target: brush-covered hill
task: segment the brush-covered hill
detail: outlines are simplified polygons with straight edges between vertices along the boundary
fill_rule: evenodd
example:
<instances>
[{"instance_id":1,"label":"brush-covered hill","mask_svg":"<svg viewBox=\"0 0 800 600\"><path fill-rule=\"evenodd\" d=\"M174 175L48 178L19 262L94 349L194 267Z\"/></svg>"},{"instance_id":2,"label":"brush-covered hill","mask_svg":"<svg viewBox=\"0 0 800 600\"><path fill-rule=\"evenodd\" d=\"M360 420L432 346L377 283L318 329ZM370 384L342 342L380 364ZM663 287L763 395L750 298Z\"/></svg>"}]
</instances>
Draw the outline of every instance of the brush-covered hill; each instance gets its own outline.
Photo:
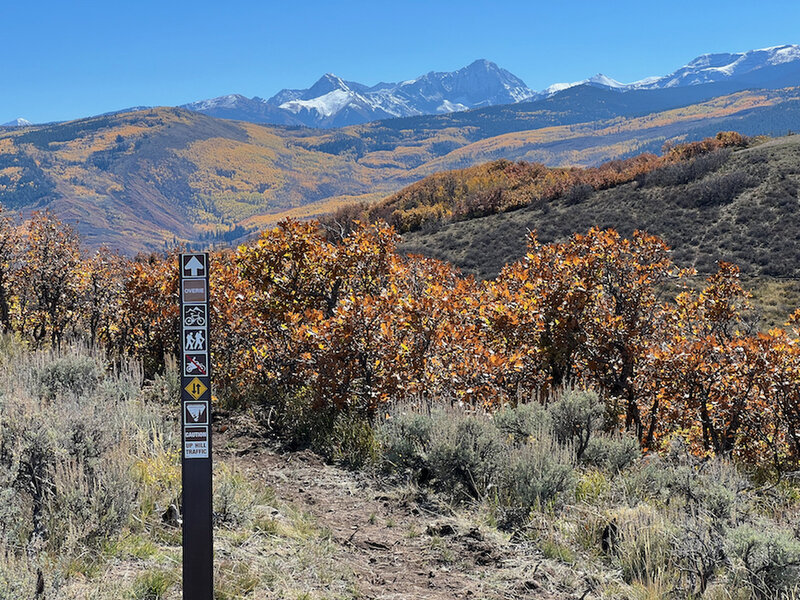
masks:
<instances>
[{"instance_id":1,"label":"brush-covered hill","mask_svg":"<svg viewBox=\"0 0 800 600\"><path fill-rule=\"evenodd\" d=\"M184 110L163 108L91 118L62 124L0 133L0 202L8 208L25 212L47 207L64 220L75 223L91 245L107 244L128 251L157 249L176 241L197 240L210 233L226 234L249 216L287 208L336 194L340 190L362 191L364 186L358 165L344 158L289 145L280 130L213 118Z\"/></svg>"},{"instance_id":2,"label":"brush-covered hill","mask_svg":"<svg viewBox=\"0 0 800 600\"><path fill-rule=\"evenodd\" d=\"M526 234L535 230L542 242L559 240L592 227L614 228L627 237L637 228L658 235L672 247L674 260L683 266L694 266L700 273L711 273L720 259L738 264L745 275L762 278L800 279L800 136L791 135L741 147L721 148L631 175L626 182L596 190L584 181L590 173L584 170L572 171L578 183L545 200L539 199L517 210L454 222L427 225L404 235L404 250L444 258L481 277L494 276L503 265L524 255ZM519 170L521 165L510 163L492 163L482 168L486 183L482 186L476 172L472 174L474 196L485 198L502 195L510 180L503 174L491 176L492 171ZM387 200L387 204L400 202L425 188L425 180ZM534 183L523 183L512 190L514 197L524 197L527 190L536 190ZM450 174L454 181L468 171L457 171ZM435 185L440 192L448 186Z\"/></svg>"},{"instance_id":3,"label":"brush-covered hill","mask_svg":"<svg viewBox=\"0 0 800 600\"><path fill-rule=\"evenodd\" d=\"M0 129L0 204L23 213L49 207L59 218L75 224L91 246L107 245L129 252L157 249L176 243L230 240L287 216L305 217L326 214L353 200L377 201L430 174L498 159L535 161L551 166L585 166L659 149L665 141L695 140L728 128L750 135L780 133L800 127L800 88L746 91L707 99L708 95L724 91L720 84L691 88L697 102L687 106L685 93L672 98L670 89L621 92L580 85L543 100L443 115L394 119L334 130L259 125L220 119L181 109L163 108L134 111L45 126Z\"/></svg>"}]
</instances>

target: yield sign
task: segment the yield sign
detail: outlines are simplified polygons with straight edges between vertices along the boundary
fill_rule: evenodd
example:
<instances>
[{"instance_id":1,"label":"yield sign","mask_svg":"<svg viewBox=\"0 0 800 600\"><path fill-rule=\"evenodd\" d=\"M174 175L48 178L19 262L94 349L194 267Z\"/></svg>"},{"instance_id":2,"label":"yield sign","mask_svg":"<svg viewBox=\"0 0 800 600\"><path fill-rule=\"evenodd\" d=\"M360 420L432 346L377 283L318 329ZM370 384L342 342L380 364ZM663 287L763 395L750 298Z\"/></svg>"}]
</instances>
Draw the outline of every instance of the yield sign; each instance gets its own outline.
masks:
<instances>
[{"instance_id":1,"label":"yield sign","mask_svg":"<svg viewBox=\"0 0 800 600\"><path fill-rule=\"evenodd\" d=\"M201 277L205 276L206 267L205 266L205 255L184 255L183 260L183 268L184 276L193 277Z\"/></svg>"}]
</instances>

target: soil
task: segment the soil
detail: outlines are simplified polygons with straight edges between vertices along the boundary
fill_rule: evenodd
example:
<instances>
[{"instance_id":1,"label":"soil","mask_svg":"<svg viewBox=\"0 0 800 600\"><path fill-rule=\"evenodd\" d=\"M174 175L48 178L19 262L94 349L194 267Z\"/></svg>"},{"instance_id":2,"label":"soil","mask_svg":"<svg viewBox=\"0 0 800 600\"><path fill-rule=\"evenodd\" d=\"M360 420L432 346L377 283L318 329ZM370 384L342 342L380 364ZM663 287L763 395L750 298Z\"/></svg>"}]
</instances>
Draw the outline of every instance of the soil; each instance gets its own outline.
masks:
<instances>
[{"instance_id":1,"label":"soil","mask_svg":"<svg viewBox=\"0 0 800 600\"><path fill-rule=\"evenodd\" d=\"M246 436L236 437L229 432L217 446L220 460L231 460L251 478L273 488L278 500L312 515L318 525L328 530L339 551L342 563L348 566L355 578L358 597L366 599L506 599L591 598L589 582L577 581L566 590L560 581L562 577L531 543L515 542L494 528L475 524L478 519L465 517L414 486L390 484L368 474L346 470L326 463L321 457L309 451L286 452L261 439Z\"/></svg>"}]
</instances>

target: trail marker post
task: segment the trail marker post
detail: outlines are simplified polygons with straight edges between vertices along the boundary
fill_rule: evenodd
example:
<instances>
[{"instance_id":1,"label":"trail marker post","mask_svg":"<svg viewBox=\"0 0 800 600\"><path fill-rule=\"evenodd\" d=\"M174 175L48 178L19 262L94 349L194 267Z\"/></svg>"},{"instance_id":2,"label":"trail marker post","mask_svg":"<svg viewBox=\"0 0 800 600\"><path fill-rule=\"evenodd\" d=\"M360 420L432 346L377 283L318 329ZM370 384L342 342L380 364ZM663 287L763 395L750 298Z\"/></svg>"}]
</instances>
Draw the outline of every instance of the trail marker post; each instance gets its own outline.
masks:
<instances>
[{"instance_id":1,"label":"trail marker post","mask_svg":"<svg viewBox=\"0 0 800 600\"><path fill-rule=\"evenodd\" d=\"M188 600L213 600L212 468L211 403L211 375L209 325L209 257L207 253L179 254L179 300L181 347L181 406L182 462L183 546L183 599Z\"/></svg>"}]
</instances>

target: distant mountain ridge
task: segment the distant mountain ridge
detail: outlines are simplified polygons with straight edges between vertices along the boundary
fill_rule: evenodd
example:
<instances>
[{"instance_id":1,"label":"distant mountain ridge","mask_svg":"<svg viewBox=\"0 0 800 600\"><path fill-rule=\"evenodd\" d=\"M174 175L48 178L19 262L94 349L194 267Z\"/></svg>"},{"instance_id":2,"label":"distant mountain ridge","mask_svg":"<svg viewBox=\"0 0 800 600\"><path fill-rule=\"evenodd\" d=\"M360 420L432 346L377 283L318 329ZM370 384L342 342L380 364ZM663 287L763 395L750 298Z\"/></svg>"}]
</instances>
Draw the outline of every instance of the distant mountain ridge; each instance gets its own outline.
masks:
<instances>
[{"instance_id":1,"label":"distant mountain ridge","mask_svg":"<svg viewBox=\"0 0 800 600\"><path fill-rule=\"evenodd\" d=\"M181 107L214 117L282 125L297 125L321 128L334 128L399 117L442 114L484 107L532 101L551 96L580 85L587 85L621 92L689 87L707 84L727 84L729 92L756 87L776 89L800 84L800 45L781 45L747 52L703 54L668 75L651 77L630 83L622 83L601 73L577 82L554 84L540 91L533 90L518 77L488 60L480 59L461 69L451 72L430 72L414 79L397 83L382 82L372 86L345 80L331 73L324 75L308 89L284 89L268 99L233 94L186 104Z\"/></svg>"},{"instance_id":2,"label":"distant mountain ridge","mask_svg":"<svg viewBox=\"0 0 800 600\"><path fill-rule=\"evenodd\" d=\"M379 83L373 86L345 80L331 73L325 74L307 90L284 89L267 100L256 97L251 99L235 94L187 104L183 108L222 118L235 118L255 122L333 128L390 118L445 113L502 104L512 104L537 96L522 80L488 60L477 60L466 67L452 72L430 72L414 79L396 83Z\"/></svg>"},{"instance_id":3,"label":"distant mountain ridge","mask_svg":"<svg viewBox=\"0 0 800 600\"><path fill-rule=\"evenodd\" d=\"M627 84L600 73L586 79L569 83L555 83L540 91L532 90L523 80L489 60L479 59L467 66L452 72L430 72L410 80L393 83L381 82L371 86L343 79L328 72L307 89L284 89L267 99L256 96L251 99L236 93L185 104L179 107L214 117L256 123L331 129L395 118L436 115L495 106L531 102L556 95L579 86L587 86L622 92L642 90L686 90L686 105L696 100L688 89L699 86L720 85L721 94L755 88L780 89L800 84L800 46L787 44L743 52L702 54L668 75L648 77ZM33 124L22 118L0 125L4 127L23 127ZM149 108L138 106L105 113L97 116L116 114Z\"/></svg>"}]
</instances>

